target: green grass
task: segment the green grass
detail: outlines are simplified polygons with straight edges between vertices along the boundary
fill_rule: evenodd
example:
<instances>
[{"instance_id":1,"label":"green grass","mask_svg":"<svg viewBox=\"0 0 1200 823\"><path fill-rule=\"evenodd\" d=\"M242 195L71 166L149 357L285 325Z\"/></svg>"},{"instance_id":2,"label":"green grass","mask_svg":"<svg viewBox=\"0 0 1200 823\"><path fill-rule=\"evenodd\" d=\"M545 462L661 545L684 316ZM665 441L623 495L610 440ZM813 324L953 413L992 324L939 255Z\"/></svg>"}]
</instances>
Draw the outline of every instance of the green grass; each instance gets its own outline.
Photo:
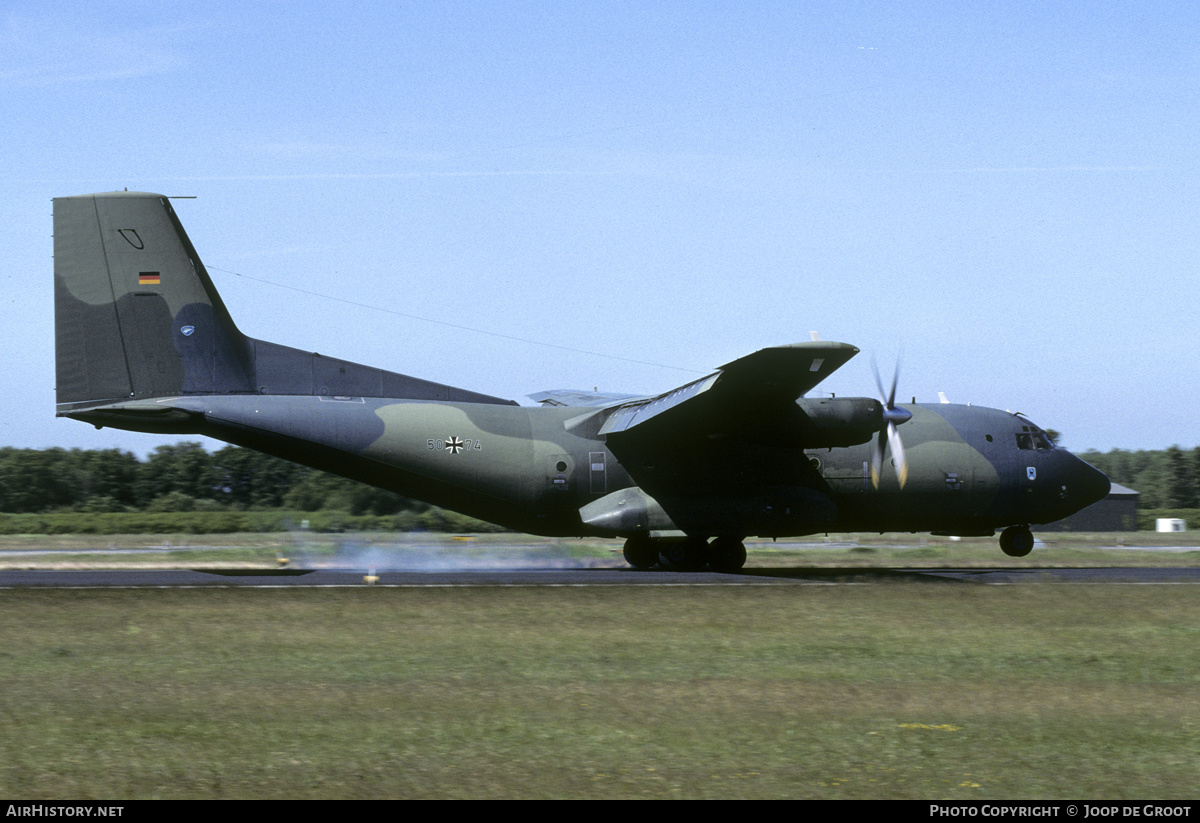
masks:
<instances>
[{"instance_id":1,"label":"green grass","mask_svg":"<svg viewBox=\"0 0 1200 823\"><path fill-rule=\"evenodd\" d=\"M895 584L855 586L357 589L11 590L0 592L0 795L32 798L385 797L1189 798L1200 782L1200 618L1194 586Z\"/></svg>"}]
</instances>

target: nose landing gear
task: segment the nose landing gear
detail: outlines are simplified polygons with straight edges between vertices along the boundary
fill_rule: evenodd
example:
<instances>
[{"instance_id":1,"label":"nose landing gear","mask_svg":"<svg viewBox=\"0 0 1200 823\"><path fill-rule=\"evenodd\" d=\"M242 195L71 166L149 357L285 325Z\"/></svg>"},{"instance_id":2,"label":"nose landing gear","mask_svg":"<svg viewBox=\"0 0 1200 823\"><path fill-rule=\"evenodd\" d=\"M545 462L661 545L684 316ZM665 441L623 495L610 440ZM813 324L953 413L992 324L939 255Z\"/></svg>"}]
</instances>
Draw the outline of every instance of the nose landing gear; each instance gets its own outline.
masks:
<instances>
[{"instance_id":1,"label":"nose landing gear","mask_svg":"<svg viewBox=\"0 0 1200 823\"><path fill-rule=\"evenodd\" d=\"M1034 544L1034 538L1028 526L1012 526L1004 530L1000 536L1000 545L1003 552L1007 555L1013 557L1024 557L1032 551Z\"/></svg>"}]
</instances>

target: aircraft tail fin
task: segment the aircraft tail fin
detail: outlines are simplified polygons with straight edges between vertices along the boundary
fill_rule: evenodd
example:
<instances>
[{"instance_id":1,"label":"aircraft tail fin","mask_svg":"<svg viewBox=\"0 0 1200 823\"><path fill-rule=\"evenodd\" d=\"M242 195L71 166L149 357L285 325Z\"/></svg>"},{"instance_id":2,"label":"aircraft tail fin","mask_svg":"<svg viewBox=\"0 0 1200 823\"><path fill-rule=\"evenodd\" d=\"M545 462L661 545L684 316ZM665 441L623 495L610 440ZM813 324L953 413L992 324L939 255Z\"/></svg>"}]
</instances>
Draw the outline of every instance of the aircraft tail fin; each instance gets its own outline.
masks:
<instances>
[{"instance_id":1,"label":"aircraft tail fin","mask_svg":"<svg viewBox=\"0 0 1200 823\"><path fill-rule=\"evenodd\" d=\"M112 192L54 199L54 223L57 414L66 415L113 404L197 394L261 394L357 396L473 403L514 404L510 401L246 337L237 329L166 196L142 192Z\"/></svg>"},{"instance_id":2,"label":"aircraft tail fin","mask_svg":"<svg viewBox=\"0 0 1200 823\"><path fill-rule=\"evenodd\" d=\"M139 192L115 192L54 199L54 224L57 396L59 412L118 402L191 393L225 393L253 391L250 341L237 330L166 196Z\"/></svg>"}]
</instances>

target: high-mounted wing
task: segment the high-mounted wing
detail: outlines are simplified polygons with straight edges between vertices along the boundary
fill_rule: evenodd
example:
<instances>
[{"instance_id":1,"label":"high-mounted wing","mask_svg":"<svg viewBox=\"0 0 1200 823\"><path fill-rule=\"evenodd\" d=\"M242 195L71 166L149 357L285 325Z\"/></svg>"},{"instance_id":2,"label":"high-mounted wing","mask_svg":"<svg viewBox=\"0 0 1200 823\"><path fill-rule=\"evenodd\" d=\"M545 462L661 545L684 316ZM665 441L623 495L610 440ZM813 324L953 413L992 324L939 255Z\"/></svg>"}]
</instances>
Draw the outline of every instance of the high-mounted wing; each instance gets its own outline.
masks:
<instances>
[{"instance_id":1,"label":"high-mounted wing","mask_svg":"<svg viewBox=\"0 0 1200 823\"><path fill-rule=\"evenodd\" d=\"M608 495L581 508L583 522L621 534L647 531L682 531L689 534L784 534L821 530L837 517L823 480L801 450L847 441L864 442L878 429L882 406L868 398L803 400L799 398L859 352L853 345L824 342L809 342L764 349L724 365L715 373L658 396L630 401L609 410L598 432L638 486Z\"/></svg>"},{"instance_id":2,"label":"high-mounted wing","mask_svg":"<svg viewBox=\"0 0 1200 823\"><path fill-rule=\"evenodd\" d=\"M794 401L809 391L856 354L860 349L849 344L826 342L806 342L763 349L720 367L718 372L660 395L623 404L611 414L600 429L600 435L617 435L638 428L660 428L671 431L705 429L709 435L741 422L762 424L764 417L795 413Z\"/></svg>"},{"instance_id":3,"label":"high-mounted wing","mask_svg":"<svg viewBox=\"0 0 1200 823\"><path fill-rule=\"evenodd\" d=\"M527 396L544 406L573 407L603 407L642 396L629 394L592 392L580 390L549 390Z\"/></svg>"}]
</instances>

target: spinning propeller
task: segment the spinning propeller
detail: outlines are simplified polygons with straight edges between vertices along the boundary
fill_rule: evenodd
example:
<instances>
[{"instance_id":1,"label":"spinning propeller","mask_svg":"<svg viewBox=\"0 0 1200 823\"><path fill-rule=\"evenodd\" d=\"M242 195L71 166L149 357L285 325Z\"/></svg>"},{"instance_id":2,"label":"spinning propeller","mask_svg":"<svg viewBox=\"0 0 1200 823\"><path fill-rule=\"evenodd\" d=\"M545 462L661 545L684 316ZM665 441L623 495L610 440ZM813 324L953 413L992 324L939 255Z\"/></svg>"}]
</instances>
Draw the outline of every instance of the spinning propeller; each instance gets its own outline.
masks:
<instances>
[{"instance_id":1,"label":"spinning propeller","mask_svg":"<svg viewBox=\"0 0 1200 823\"><path fill-rule=\"evenodd\" d=\"M885 394L877 365L872 358L872 366L879 393L879 397L884 406L882 417L885 424L880 430L878 436L873 445L871 460L871 478L873 486L878 490L884 456L886 447L890 447L897 473L899 484L902 490L907 480L907 467L903 445L896 426L912 418L911 412L895 407L895 397L899 373L899 359L897 361L890 392Z\"/></svg>"}]
</instances>

